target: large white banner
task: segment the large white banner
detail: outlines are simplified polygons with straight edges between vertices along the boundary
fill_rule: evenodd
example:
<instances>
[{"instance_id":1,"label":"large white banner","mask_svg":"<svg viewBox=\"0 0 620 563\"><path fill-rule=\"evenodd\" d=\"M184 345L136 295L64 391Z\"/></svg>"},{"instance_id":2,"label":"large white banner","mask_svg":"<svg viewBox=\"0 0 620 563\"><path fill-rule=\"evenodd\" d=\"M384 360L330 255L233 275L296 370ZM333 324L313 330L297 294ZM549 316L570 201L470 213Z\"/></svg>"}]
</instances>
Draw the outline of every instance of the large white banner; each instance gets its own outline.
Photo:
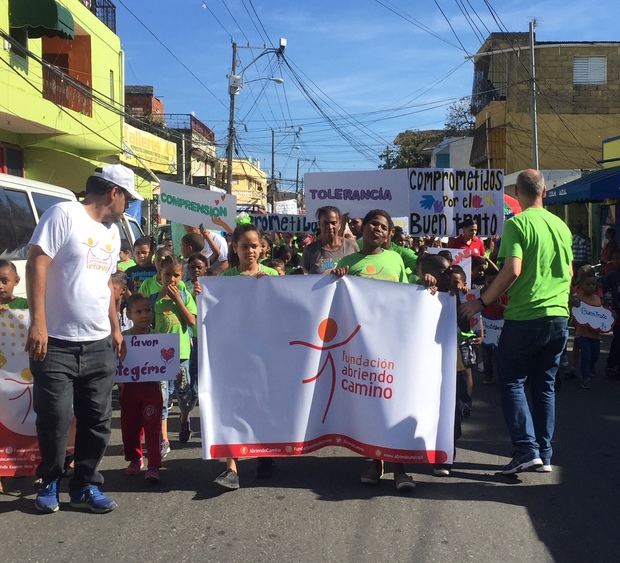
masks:
<instances>
[{"instance_id":1,"label":"large white banner","mask_svg":"<svg viewBox=\"0 0 620 563\"><path fill-rule=\"evenodd\" d=\"M420 287L354 277L304 276L251 278L242 276L201 278L203 292L198 296L200 352L199 371L203 458L282 456L302 455L326 446L342 446L364 456L399 462L422 463L451 463L453 455L456 355L456 299L448 294L434 295ZM239 319L230 330L222 330L232 319Z\"/></svg>"},{"instance_id":2,"label":"large white banner","mask_svg":"<svg viewBox=\"0 0 620 563\"><path fill-rule=\"evenodd\" d=\"M489 169L460 169L405 168L401 169L346 172L308 173L304 177L304 192L308 215L313 216L319 207L329 205L337 206L342 213L349 213L351 217L363 217L370 209L382 208L394 217L409 216L409 233L415 236L435 236L442 237L458 235L460 224L466 219L472 218L478 223L480 236L501 235L504 221L503 194L503 170Z\"/></svg>"},{"instance_id":3,"label":"large white banner","mask_svg":"<svg viewBox=\"0 0 620 563\"><path fill-rule=\"evenodd\" d=\"M171 221L196 227L202 225L208 229L232 231L235 227L236 215L236 199L234 195L222 193L162 180L160 184L160 192L159 199L161 216Z\"/></svg>"}]
</instances>

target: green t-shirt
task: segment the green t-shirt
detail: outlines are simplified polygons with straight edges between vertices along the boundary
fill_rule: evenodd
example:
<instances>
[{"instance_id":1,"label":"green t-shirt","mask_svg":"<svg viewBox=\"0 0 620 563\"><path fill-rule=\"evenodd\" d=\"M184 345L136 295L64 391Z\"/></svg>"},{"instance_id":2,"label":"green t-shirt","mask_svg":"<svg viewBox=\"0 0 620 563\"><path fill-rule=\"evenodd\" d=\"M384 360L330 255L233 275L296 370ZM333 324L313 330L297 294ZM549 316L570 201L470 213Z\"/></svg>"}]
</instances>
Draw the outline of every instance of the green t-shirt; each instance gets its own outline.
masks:
<instances>
[{"instance_id":1,"label":"green t-shirt","mask_svg":"<svg viewBox=\"0 0 620 563\"><path fill-rule=\"evenodd\" d=\"M148 297L152 295L161 291L162 287L161 283L157 279L157 275L156 275L143 281L139 288L138 292L142 295ZM183 290L187 290L186 285L183 281L179 281L178 287L180 291Z\"/></svg>"},{"instance_id":2,"label":"green t-shirt","mask_svg":"<svg viewBox=\"0 0 620 563\"><path fill-rule=\"evenodd\" d=\"M409 248L404 247L392 242L390 244L390 250L399 254L405 266L407 273L415 275L417 267L418 256L416 252ZM361 238L356 241L359 248L361 251L363 248L363 238Z\"/></svg>"},{"instance_id":3,"label":"green t-shirt","mask_svg":"<svg viewBox=\"0 0 620 563\"><path fill-rule=\"evenodd\" d=\"M499 258L515 257L522 259L521 274L508 291L508 304L503 317L508 320L530 320L552 316L569 317L568 303L570 286L570 267L572 260L572 238L570 230L560 218L542 208L529 208L506 221L499 251Z\"/></svg>"},{"instance_id":4,"label":"green t-shirt","mask_svg":"<svg viewBox=\"0 0 620 563\"><path fill-rule=\"evenodd\" d=\"M9 309L28 309L28 306L27 299L22 297L15 297L14 299L7 304Z\"/></svg>"},{"instance_id":5,"label":"green t-shirt","mask_svg":"<svg viewBox=\"0 0 620 563\"><path fill-rule=\"evenodd\" d=\"M276 270L266 266L262 264L259 264L259 271L267 275L272 276L280 276ZM234 267L227 270L223 273L223 276L235 276L244 275L238 269L238 267Z\"/></svg>"},{"instance_id":6,"label":"green t-shirt","mask_svg":"<svg viewBox=\"0 0 620 563\"><path fill-rule=\"evenodd\" d=\"M155 333L178 334L180 339L179 356L182 361L190 359L191 349L191 340L190 327L185 321L179 307L173 300L166 297L158 297L154 304L155 325L154 329ZM197 309L195 301L190 292L184 289L178 288L184 298L184 302L185 306L190 313L197 314Z\"/></svg>"},{"instance_id":7,"label":"green t-shirt","mask_svg":"<svg viewBox=\"0 0 620 563\"><path fill-rule=\"evenodd\" d=\"M133 259L129 259L129 260L117 262L117 267L118 271L120 271L124 272L129 268L137 265L135 261Z\"/></svg>"},{"instance_id":8,"label":"green t-shirt","mask_svg":"<svg viewBox=\"0 0 620 563\"><path fill-rule=\"evenodd\" d=\"M368 255L360 253L351 254L340 259L338 263L337 267L343 267L348 266L349 270L348 274L379 280L404 283L408 283L408 281L403 261L399 254L390 250L384 250L381 253Z\"/></svg>"},{"instance_id":9,"label":"green t-shirt","mask_svg":"<svg viewBox=\"0 0 620 563\"><path fill-rule=\"evenodd\" d=\"M406 269L410 271L410 273L415 274L417 266L418 258L416 252L409 248L398 245L393 242L392 241L390 249L400 255L402 259Z\"/></svg>"}]
</instances>

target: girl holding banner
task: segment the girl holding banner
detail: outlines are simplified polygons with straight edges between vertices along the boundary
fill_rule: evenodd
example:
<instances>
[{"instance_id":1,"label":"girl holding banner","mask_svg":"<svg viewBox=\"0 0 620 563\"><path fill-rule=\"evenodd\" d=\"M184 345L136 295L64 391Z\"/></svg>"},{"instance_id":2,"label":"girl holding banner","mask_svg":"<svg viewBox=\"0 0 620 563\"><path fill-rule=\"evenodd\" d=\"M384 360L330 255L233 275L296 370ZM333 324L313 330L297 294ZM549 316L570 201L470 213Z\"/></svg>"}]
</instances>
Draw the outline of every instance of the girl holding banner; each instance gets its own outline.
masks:
<instances>
[{"instance_id":1,"label":"girl holding banner","mask_svg":"<svg viewBox=\"0 0 620 563\"><path fill-rule=\"evenodd\" d=\"M264 265L259 262L262 248L262 241L261 236L256 226L250 223L246 223L236 226L232 236L232 248L233 254L231 262L238 264L224 272L223 276L234 276L239 275L250 276L258 278L266 276L279 276L277 271ZM233 458L226 458L226 469L214 479L214 483L226 489L231 490L239 489L240 485L237 468L237 460ZM273 459L260 457L258 462L257 477L267 477L271 475Z\"/></svg>"}]
</instances>

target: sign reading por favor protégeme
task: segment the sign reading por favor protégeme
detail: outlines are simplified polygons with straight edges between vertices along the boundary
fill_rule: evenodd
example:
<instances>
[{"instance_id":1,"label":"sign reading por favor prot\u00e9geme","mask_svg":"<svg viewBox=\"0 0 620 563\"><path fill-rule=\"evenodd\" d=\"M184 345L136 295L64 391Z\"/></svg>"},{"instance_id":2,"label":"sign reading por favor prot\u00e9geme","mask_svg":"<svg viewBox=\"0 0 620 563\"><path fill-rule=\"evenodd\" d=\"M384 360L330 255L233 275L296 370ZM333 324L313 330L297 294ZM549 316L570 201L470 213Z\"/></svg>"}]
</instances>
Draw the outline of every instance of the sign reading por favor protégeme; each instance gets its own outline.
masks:
<instances>
[{"instance_id":1,"label":"sign reading por favor prot\u00e9geme","mask_svg":"<svg viewBox=\"0 0 620 563\"><path fill-rule=\"evenodd\" d=\"M179 334L137 334L124 336L127 352L124 360L118 363L115 382L120 383L133 383L175 380L180 370L179 345Z\"/></svg>"},{"instance_id":2,"label":"sign reading por favor prot\u00e9geme","mask_svg":"<svg viewBox=\"0 0 620 563\"><path fill-rule=\"evenodd\" d=\"M304 178L304 189L307 213L312 216L321 206L332 205L338 207L342 213L348 213L352 217L362 217L372 209L383 209L395 217L408 215L409 219L409 232L414 236L458 236L460 224L471 217L478 223L480 236L501 235L504 221L503 204L503 170L489 169L452 169L412 168L405 169L324 173L307 173Z\"/></svg>"},{"instance_id":3,"label":"sign reading por favor prot\u00e9geme","mask_svg":"<svg viewBox=\"0 0 620 563\"><path fill-rule=\"evenodd\" d=\"M216 192L167 181L161 181L159 198L160 206L160 215L168 220L196 227L202 225L207 229L232 231L235 225L236 215L236 199L234 195Z\"/></svg>"},{"instance_id":4,"label":"sign reading por favor prot\u00e9geme","mask_svg":"<svg viewBox=\"0 0 620 563\"><path fill-rule=\"evenodd\" d=\"M306 216L298 215L266 214L250 214L253 224L264 233L276 232L289 233L315 233L318 229L318 222Z\"/></svg>"}]
</instances>

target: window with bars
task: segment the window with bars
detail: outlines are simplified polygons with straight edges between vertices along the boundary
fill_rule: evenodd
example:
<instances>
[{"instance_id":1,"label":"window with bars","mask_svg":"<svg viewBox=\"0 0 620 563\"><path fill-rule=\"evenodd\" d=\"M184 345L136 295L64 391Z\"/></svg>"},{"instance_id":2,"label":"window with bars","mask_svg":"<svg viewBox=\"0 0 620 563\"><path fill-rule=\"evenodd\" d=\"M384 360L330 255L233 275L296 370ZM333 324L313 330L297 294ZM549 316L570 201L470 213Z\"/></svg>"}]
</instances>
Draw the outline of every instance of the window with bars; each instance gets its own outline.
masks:
<instances>
[{"instance_id":1,"label":"window with bars","mask_svg":"<svg viewBox=\"0 0 620 563\"><path fill-rule=\"evenodd\" d=\"M607 56L590 56L588 57L575 57L573 65L573 84L578 85L603 85L607 83Z\"/></svg>"}]
</instances>

